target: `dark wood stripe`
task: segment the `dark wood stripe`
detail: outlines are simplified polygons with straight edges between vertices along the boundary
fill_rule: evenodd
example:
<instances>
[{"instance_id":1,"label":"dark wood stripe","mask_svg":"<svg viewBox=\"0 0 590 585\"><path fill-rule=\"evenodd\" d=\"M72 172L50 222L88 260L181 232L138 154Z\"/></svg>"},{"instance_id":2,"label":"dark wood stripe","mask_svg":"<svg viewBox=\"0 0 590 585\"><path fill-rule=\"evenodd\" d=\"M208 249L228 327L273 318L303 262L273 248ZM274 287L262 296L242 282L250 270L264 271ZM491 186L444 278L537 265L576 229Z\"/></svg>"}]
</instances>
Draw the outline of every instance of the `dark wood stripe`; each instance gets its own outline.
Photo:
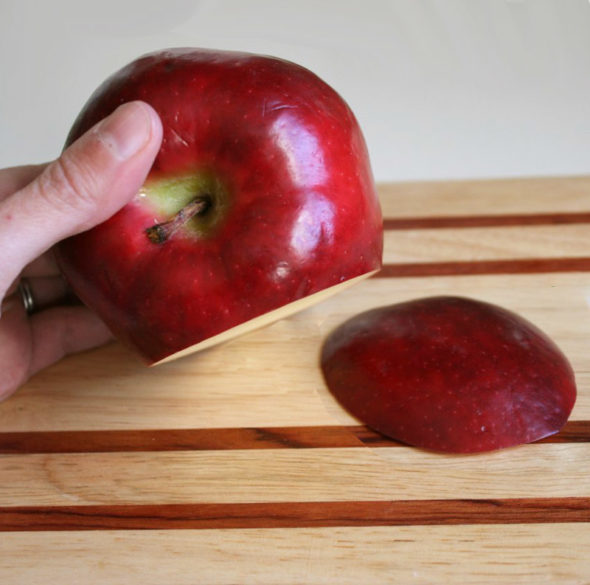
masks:
<instances>
[{"instance_id":1,"label":"dark wood stripe","mask_svg":"<svg viewBox=\"0 0 590 585\"><path fill-rule=\"evenodd\" d=\"M399 447L401 443L380 434L363 425L349 426L313 426L250 428L133 430L29 432L0 433L0 453L5 454L117 452L142 452L202 450L325 448L345 448L366 446L375 447ZM542 442L576 443L590 441L590 421L569 421L558 434L545 438Z\"/></svg>"},{"instance_id":2,"label":"dark wood stripe","mask_svg":"<svg viewBox=\"0 0 590 585\"><path fill-rule=\"evenodd\" d=\"M590 442L590 421L586 420L579 420L575 421L568 421L561 430L557 433L535 442L536 443L583 443ZM374 447L387 447L404 446L404 444L384 436L376 432L365 426L360 426L356 427L348 427L364 445Z\"/></svg>"},{"instance_id":3,"label":"dark wood stripe","mask_svg":"<svg viewBox=\"0 0 590 585\"><path fill-rule=\"evenodd\" d=\"M590 441L590 421L584 420L580 420L578 421L568 421L564 427L560 431L560 432L536 442L538 443L584 443Z\"/></svg>"},{"instance_id":4,"label":"dark wood stripe","mask_svg":"<svg viewBox=\"0 0 590 585\"><path fill-rule=\"evenodd\" d=\"M243 449L319 448L358 447L362 445L356 434L358 428L363 436L373 433L364 427L322 426L298 426L293 427L191 429L133 430L78 431L26 432L0 433L0 452L5 454L146 451L222 450Z\"/></svg>"},{"instance_id":5,"label":"dark wood stripe","mask_svg":"<svg viewBox=\"0 0 590 585\"><path fill-rule=\"evenodd\" d=\"M500 227L521 226L558 225L590 223L590 212L573 212L569 213L517 214L495 215L453 216L412 217L406 218L384 218L383 225L385 230L433 229L440 228Z\"/></svg>"},{"instance_id":6,"label":"dark wood stripe","mask_svg":"<svg viewBox=\"0 0 590 585\"><path fill-rule=\"evenodd\" d=\"M562 272L590 272L590 257L581 257L579 258L542 258L520 259L487 260L475 261L451 261L447 262L387 264L372 278L428 277L441 276L481 275L502 274L524 274Z\"/></svg>"},{"instance_id":7,"label":"dark wood stripe","mask_svg":"<svg viewBox=\"0 0 590 585\"><path fill-rule=\"evenodd\" d=\"M109 505L37 507L0 507L0 532L15 531L118 530L219 529L386 526L493 524L590 522L590 497L548 498L464 500L413 500L389 501L242 503L209 504Z\"/></svg>"}]
</instances>

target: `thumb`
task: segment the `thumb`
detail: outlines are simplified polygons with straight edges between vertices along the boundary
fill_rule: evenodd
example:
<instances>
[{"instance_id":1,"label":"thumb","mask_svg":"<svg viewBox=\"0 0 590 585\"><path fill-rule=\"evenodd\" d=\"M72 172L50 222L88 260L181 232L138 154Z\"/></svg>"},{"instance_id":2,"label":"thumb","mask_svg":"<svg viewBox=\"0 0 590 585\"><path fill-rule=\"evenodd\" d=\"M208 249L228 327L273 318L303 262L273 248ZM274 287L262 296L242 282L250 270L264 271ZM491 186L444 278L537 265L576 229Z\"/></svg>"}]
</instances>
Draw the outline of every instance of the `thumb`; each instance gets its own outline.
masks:
<instances>
[{"instance_id":1,"label":"thumb","mask_svg":"<svg viewBox=\"0 0 590 585\"><path fill-rule=\"evenodd\" d=\"M158 151L162 135L161 123L156 113L148 104L141 102L130 102L119 107L109 116L92 128L64 151L60 158L49 165L37 179L0 203L0 248L3 252L0 261L0 291L7 288L24 267L60 240L90 228L106 220L128 202L142 185Z\"/></svg>"}]
</instances>

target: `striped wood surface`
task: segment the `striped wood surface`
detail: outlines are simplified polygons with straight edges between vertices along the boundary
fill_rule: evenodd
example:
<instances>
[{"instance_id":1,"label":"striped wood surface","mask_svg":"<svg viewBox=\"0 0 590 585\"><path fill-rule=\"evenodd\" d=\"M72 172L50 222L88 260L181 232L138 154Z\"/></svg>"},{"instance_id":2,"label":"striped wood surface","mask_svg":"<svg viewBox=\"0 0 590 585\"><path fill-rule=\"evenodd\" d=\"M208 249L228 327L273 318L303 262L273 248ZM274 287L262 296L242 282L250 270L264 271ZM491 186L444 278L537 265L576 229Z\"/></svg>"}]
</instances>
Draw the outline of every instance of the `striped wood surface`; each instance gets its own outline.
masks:
<instances>
[{"instance_id":1,"label":"striped wood surface","mask_svg":"<svg viewBox=\"0 0 590 585\"><path fill-rule=\"evenodd\" d=\"M538 578L553 583L590 582L590 476L587 472L590 444L590 177L413 183L379 186L385 218L385 267L379 275L300 314L203 353L147 370L118 343L67 359L39 375L11 399L0 404L0 583L77 582L89 571L99 583L464 583L529 583ZM578 399L569 422L559 434L530 445L474 456L439 455L415 449L377 435L341 410L325 389L318 367L318 352L327 333L349 316L372 307L428 295L452 293L497 303L523 314L554 338L572 362L578 382Z\"/></svg>"}]
</instances>

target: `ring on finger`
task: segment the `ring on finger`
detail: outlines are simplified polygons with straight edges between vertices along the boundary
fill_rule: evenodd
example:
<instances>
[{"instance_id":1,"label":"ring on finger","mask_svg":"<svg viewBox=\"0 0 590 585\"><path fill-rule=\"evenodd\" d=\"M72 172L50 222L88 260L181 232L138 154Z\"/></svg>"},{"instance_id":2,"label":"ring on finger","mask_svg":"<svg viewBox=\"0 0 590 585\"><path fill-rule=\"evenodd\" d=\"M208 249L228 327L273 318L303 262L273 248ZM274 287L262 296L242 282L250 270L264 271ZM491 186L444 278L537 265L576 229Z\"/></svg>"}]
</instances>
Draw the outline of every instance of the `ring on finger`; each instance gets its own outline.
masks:
<instances>
[{"instance_id":1,"label":"ring on finger","mask_svg":"<svg viewBox=\"0 0 590 585\"><path fill-rule=\"evenodd\" d=\"M27 278L22 278L20 281L17 289L21 299L22 304L25 310L28 315L34 313L35 309L35 302L31 287L30 282Z\"/></svg>"}]
</instances>

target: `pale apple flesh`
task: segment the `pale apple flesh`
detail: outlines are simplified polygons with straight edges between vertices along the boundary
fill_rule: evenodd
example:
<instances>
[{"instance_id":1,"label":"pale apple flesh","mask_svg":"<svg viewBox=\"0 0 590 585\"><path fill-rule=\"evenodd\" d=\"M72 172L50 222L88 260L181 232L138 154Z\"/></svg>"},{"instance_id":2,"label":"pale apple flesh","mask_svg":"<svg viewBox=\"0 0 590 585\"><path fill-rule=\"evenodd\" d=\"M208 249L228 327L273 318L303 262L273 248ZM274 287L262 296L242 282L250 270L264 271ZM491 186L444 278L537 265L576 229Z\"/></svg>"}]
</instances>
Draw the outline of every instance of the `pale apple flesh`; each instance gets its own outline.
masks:
<instances>
[{"instance_id":1,"label":"pale apple flesh","mask_svg":"<svg viewBox=\"0 0 590 585\"><path fill-rule=\"evenodd\" d=\"M164 134L162 145L143 189L125 208L100 226L63 242L56 250L60 267L76 294L102 317L118 338L138 351L147 363L156 363L225 338L230 330L242 331L265 314L281 315L281 307L300 308L300 299L321 300L320 291L338 291L341 284L373 273L381 267L382 219L364 139L354 115L339 95L310 71L283 60L238 53L185 49L159 52L135 61L107 80L85 105L68 138L68 144L123 102L139 99L151 103L162 119Z\"/></svg>"},{"instance_id":2,"label":"pale apple flesh","mask_svg":"<svg viewBox=\"0 0 590 585\"><path fill-rule=\"evenodd\" d=\"M567 358L549 337L520 316L495 305L461 297L431 297L378 308L353 317L330 334L322 351L321 364L327 386L342 406L364 423L383 434L411 445L437 451L460 453L482 452L532 442L558 432L568 419L576 398L575 376Z\"/></svg>"},{"instance_id":3,"label":"pale apple flesh","mask_svg":"<svg viewBox=\"0 0 590 585\"><path fill-rule=\"evenodd\" d=\"M188 347L151 365L156 365L174 360L231 340L250 332L272 324L279 320L283 319L312 306L372 276L376 271L356 277L334 286L320 291L262 315L192 346Z\"/></svg>"}]
</instances>

